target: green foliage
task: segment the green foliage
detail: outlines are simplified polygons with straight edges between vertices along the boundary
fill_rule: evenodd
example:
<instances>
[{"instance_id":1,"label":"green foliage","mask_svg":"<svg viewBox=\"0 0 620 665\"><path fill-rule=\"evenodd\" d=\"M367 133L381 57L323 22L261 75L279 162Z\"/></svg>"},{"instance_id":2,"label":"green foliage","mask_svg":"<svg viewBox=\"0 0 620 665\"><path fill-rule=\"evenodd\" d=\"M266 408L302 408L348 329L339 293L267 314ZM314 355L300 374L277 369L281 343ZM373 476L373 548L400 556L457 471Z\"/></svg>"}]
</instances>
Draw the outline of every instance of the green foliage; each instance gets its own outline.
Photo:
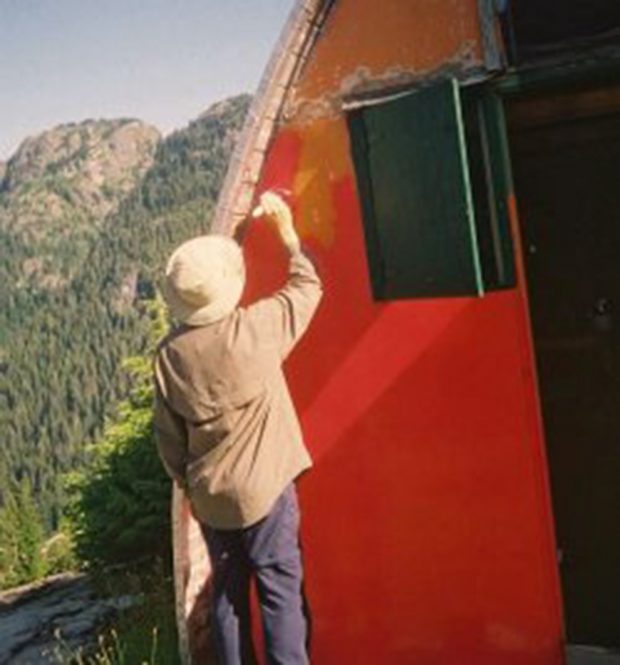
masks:
<instances>
[{"instance_id":1,"label":"green foliage","mask_svg":"<svg viewBox=\"0 0 620 665\"><path fill-rule=\"evenodd\" d=\"M151 343L145 356L131 358L123 364L132 378L128 398L119 404L117 416L109 421L100 440L90 447L89 465L69 475L69 488L73 499L68 508L69 521L73 529L78 557L89 565L125 562L139 558L166 557L169 553L170 518L169 514L171 484L158 457L153 436L153 388L151 362L154 340L163 336L166 327L163 302L158 301L150 308L153 324Z\"/></svg>"},{"instance_id":2,"label":"green foliage","mask_svg":"<svg viewBox=\"0 0 620 665\"><path fill-rule=\"evenodd\" d=\"M55 533L43 544L42 551L42 556L44 565L45 575L51 575L72 570L78 569L80 565L75 552L75 546L72 532L69 525L66 520L62 521L59 531Z\"/></svg>"},{"instance_id":3,"label":"green foliage","mask_svg":"<svg viewBox=\"0 0 620 665\"><path fill-rule=\"evenodd\" d=\"M0 225L0 282L4 285L0 292L0 467L7 468L11 483L29 479L47 530L57 531L68 498L61 478L70 471L78 471L78 482L86 482L80 474L89 468L94 481L84 505L94 517L100 505L109 501L108 514L120 530L113 539L104 521L88 523L102 528L100 543L111 547L119 559L146 550L155 540L160 545L166 522L155 514L168 498L158 462L152 458L148 409L135 394L136 379L129 380L122 368L123 358L147 354L152 318L150 304L166 259L175 245L193 235L207 232L218 191L235 138L248 108L248 96L231 99L217 114L207 114L160 143L154 164L134 191L125 197L118 210L93 226L91 231L65 238L61 233L52 234L53 247L39 243L34 229L17 234L10 224ZM66 279L51 286L41 283L36 270L29 274L23 266L41 263L53 264L54 273ZM121 411L121 419L103 432L106 418L110 418L113 405L126 398L132 387L135 391ZM104 485L112 472L125 480L107 491ZM77 273L72 274L75 251L86 257ZM6 183L0 186L0 213L6 205ZM80 547L85 547L86 525L82 525ZM80 551L96 559L95 547ZM131 476L144 468L149 470L148 476ZM4 495L7 484L0 478L0 495ZM135 544L138 536L146 539L142 549Z\"/></svg>"},{"instance_id":4,"label":"green foliage","mask_svg":"<svg viewBox=\"0 0 620 665\"><path fill-rule=\"evenodd\" d=\"M0 588L7 588L41 578L45 572L42 548L44 537L43 524L32 494L32 488L28 479L23 479L14 492L5 489L3 500L4 504L0 511Z\"/></svg>"}]
</instances>

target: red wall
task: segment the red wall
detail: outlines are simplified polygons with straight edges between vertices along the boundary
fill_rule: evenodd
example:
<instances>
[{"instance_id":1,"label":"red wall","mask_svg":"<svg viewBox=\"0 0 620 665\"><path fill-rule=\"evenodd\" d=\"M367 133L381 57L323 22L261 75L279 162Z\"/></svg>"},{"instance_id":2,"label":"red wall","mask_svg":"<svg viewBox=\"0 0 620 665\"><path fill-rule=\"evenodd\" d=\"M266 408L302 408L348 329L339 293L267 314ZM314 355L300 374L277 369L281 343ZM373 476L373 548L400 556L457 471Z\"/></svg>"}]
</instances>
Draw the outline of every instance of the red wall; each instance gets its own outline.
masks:
<instances>
[{"instance_id":1,"label":"red wall","mask_svg":"<svg viewBox=\"0 0 620 665\"><path fill-rule=\"evenodd\" d=\"M321 89L329 96L365 58L363 39L356 58L344 46L353 21L383 38L384 49L374 44L367 54L376 77L398 56L414 61L430 51L399 44L407 33L415 43L421 9L446 12L460 21L443 41L445 60L467 42L477 54L475 1L375 2L347 0L337 3L323 36L310 59L295 98L301 114L280 131L270 150L260 189L276 186L290 191L299 228L322 273L327 293L313 326L288 363L287 374L316 466L300 482L308 589L314 620L313 662L322 665L417 663L424 665L548 665L562 663L562 623L551 514L522 268L517 289L475 298L404 301L380 304L372 301L359 206L344 119L339 113L319 113ZM285 275L286 258L269 230L256 223L245 242L251 298L278 285ZM397 35L389 26L399 5L402 12ZM440 63L442 50L434 43L430 61Z\"/></svg>"},{"instance_id":2,"label":"red wall","mask_svg":"<svg viewBox=\"0 0 620 665\"><path fill-rule=\"evenodd\" d=\"M353 177L349 174L333 184L331 192L336 224L334 238L326 245L306 230L306 240L325 280L326 296L313 326L288 363L287 374L316 466L301 482L308 589L314 618L313 656L316 664L342 663L547 664L562 662L560 618L544 456L537 423L536 394L522 299L517 291L491 294L482 299L464 298L376 304L371 298L361 220ZM245 242L252 298L275 287L285 275L286 260L269 230L256 225ZM304 136L284 131L271 152L264 185L290 188ZM304 216L297 201L297 218Z\"/></svg>"}]
</instances>

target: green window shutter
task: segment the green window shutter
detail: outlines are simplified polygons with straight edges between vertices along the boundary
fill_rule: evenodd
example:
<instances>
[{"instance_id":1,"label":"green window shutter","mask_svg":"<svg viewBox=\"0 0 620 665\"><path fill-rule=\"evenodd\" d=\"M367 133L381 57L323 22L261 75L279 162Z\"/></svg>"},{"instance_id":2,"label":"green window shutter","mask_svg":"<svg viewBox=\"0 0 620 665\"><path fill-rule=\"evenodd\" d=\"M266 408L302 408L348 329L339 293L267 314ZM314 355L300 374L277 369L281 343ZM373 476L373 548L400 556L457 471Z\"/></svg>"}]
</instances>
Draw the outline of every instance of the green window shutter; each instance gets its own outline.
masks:
<instances>
[{"instance_id":1,"label":"green window shutter","mask_svg":"<svg viewBox=\"0 0 620 665\"><path fill-rule=\"evenodd\" d=\"M486 254L481 253L477 215L481 198L483 219L487 213L484 201L490 196L485 179L492 174L492 169L476 167L472 173L469 154L470 108L462 108L461 93L457 82L453 78L391 100L353 111L348 115L352 148L363 212L364 225L374 298L381 299L475 295L482 295L485 290L487 268L482 260L494 264L496 243L489 252L487 239L481 244ZM489 287L500 285L496 279ZM485 157L493 157L489 148ZM483 232L492 225L487 221ZM481 141L477 134L473 141Z\"/></svg>"},{"instance_id":2,"label":"green window shutter","mask_svg":"<svg viewBox=\"0 0 620 665\"><path fill-rule=\"evenodd\" d=\"M510 190L510 171L502 103L499 97L483 88L473 87L464 90L462 97L468 149L472 190L476 216L476 229L485 291L500 289L514 286L516 278L508 205Z\"/></svg>"}]
</instances>

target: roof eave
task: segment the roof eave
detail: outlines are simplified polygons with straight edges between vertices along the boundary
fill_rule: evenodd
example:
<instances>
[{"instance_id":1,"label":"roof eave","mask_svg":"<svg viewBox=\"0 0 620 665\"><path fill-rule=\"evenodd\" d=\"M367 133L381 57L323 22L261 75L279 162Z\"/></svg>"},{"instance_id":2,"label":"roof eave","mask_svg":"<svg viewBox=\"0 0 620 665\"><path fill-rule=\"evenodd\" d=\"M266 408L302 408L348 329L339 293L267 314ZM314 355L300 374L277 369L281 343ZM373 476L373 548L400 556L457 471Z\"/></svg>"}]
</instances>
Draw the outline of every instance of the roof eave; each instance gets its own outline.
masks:
<instances>
[{"instance_id":1,"label":"roof eave","mask_svg":"<svg viewBox=\"0 0 620 665\"><path fill-rule=\"evenodd\" d=\"M329 9L335 0L298 0L291 12L273 51L251 105L242 131L230 161L225 179L219 196L212 226L213 232L231 234L236 226L246 218L250 211L265 159L288 93L320 32Z\"/></svg>"}]
</instances>

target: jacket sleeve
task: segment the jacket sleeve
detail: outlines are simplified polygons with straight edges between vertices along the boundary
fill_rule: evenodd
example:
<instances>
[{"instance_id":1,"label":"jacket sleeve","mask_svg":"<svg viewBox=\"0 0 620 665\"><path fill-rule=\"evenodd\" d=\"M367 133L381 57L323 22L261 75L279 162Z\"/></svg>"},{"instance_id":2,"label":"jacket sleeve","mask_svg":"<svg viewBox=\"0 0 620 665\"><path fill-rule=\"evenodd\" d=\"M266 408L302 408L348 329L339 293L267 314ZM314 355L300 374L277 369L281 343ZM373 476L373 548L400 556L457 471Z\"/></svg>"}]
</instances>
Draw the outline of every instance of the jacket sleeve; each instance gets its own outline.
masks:
<instances>
[{"instance_id":1,"label":"jacket sleeve","mask_svg":"<svg viewBox=\"0 0 620 665\"><path fill-rule=\"evenodd\" d=\"M281 360L285 359L306 330L317 309L323 293L322 283L312 263L301 251L291 256L290 260L288 280L284 287L272 296L258 301L247 308L246 313L249 323L255 331L258 338L276 346Z\"/></svg>"},{"instance_id":2,"label":"jacket sleeve","mask_svg":"<svg viewBox=\"0 0 620 665\"><path fill-rule=\"evenodd\" d=\"M154 417L154 426L155 438L159 455L168 474L178 484L185 489L186 483L187 445L187 432L183 418L171 410L156 381L155 394Z\"/></svg>"}]
</instances>

